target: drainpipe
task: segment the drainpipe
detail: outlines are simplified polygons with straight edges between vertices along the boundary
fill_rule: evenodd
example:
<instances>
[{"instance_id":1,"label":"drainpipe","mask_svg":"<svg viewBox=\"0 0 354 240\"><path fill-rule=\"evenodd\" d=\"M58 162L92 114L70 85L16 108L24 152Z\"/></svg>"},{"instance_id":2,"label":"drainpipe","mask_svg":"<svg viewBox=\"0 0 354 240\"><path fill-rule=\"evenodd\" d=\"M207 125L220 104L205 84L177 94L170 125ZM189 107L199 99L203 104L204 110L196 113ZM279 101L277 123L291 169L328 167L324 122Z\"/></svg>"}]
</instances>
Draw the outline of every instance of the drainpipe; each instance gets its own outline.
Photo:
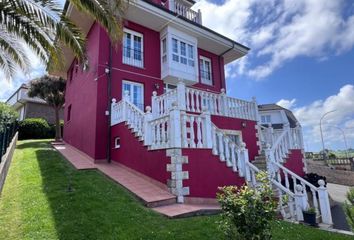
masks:
<instances>
[{"instance_id":1,"label":"drainpipe","mask_svg":"<svg viewBox=\"0 0 354 240\"><path fill-rule=\"evenodd\" d=\"M222 80L222 70L224 66L221 65L221 56L222 58L225 54L234 49L235 45L234 41L232 44L234 45L229 49L224 52L218 56L219 61L220 75L220 80ZM224 88L226 91L226 79L223 80L225 80L224 82L225 86L222 86L222 84L221 84L221 88ZM222 81L220 82L222 83Z\"/></svg>"},{"instance_id":2,"label":"drainpipe","mask_svg":"<svg viewBox=\"0 0 354 240\"><path fill-rule=\"evenodd\" d=\"M109 40L109 53L108 66L107 79L107 96L108 94L107 100L108 122L107 128L108 130L108 135L107 154L107 162L110 163L111 163L111 98L112 98L111 93L111 89L112 69L112 49L111 40Z\"/></svg>"}]
</instances>

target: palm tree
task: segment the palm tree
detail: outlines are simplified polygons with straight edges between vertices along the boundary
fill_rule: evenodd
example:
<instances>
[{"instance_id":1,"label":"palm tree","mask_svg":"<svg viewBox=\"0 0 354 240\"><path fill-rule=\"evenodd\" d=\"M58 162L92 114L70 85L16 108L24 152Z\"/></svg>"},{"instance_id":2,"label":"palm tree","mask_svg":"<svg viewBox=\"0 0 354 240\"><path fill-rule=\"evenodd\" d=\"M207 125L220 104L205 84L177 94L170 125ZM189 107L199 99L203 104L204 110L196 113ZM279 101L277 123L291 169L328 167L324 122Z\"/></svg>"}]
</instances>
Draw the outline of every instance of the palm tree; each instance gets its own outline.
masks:
<instances>
[{"instance_id":1,"label":"palm tree","mask_svg":"<svg viewBox=\"0 0 354 240\"><path fill-rule=\"evenodd\" d=\"M65 96L66 80L60 77L53 76L49 75L46 75L42 77L31 81L28 93L28 97L38 97L42 99L47 102L47 104L53 108L55 112L55 127L56 133L55 138L56 142L61 140L61 135L60 122L59 113L63 106L65 102Z\"/></svg>"},{"instance_id":2,"label":"palm tree","mask_svg":"<svg viewBox=\"0 0 354 240\"><path fill-rule=\"evenodd\" d=\"M85 44L85 38L80 29L69 19L63 14L63 10L58 3L60 0L0 0L0 68L6 75L9 78L13 77L18 67L19 69L26 70L29 64L23 43L32 49L44 63L48 64L50 61L50 66L60 67L62 62L62 50L58 41L71 49L80 63L86 63ZM80 11L85 12L98 22L105 28L113 43L115 43L119 40L122 33L122 29L121 25L126 6L125 0L67 0L72 4Z\"/></svg>"}]
</instances>

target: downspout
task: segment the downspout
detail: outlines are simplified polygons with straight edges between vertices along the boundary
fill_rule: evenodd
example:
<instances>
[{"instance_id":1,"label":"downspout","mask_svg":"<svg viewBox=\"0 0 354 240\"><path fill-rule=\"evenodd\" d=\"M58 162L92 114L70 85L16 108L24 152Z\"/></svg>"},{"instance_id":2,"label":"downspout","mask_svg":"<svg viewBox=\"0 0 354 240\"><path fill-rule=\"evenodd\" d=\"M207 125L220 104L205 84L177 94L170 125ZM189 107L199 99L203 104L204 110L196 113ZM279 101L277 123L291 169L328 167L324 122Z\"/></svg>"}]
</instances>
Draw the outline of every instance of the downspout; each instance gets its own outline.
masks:
<instances>
[{"instance_id":1,"label":"downspout","mask_svg":"<svg viewBox=\"0 0 354 240\"><path fill-rule=\"evenodd\" d=\"M224 82L225 86L221 85L223 84L222 77L223 77L222 74L222 70L224 66L222 66L221 61L221 57L222 57L227 53L234 49L235 45L235 44L233 41L232 44L233 44L231 48L227 50L218 56L219 62L220 74L221 88L224 88L226 91L226 79L224 79Z\"/></svg>"},{"instance_id":2,"label":"downspout","mask_svg":"<svg viewBox=\"0 0 354 240\"><path fill-rule=\"evenodd\" d=\"M107 80L107 96L108 94L107 101L108 121L107 130L108 128L108 135L107 154L107 162L110 163L111 163L111 98L112 98L111 94L111 90L112 70L112 49L111 40L109 40L109 52L108 67Z\"/></svg>"}]
</instances>

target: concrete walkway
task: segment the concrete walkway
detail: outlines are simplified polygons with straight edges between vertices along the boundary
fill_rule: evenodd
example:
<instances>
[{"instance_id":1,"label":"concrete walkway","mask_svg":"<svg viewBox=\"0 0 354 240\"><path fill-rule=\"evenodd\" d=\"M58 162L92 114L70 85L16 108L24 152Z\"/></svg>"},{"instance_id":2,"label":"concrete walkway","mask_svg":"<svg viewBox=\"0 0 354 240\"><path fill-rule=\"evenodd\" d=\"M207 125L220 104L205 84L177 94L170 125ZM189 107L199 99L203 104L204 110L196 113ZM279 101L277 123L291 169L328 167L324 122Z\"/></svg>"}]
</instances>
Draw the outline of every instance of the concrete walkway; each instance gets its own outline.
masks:
<instances>
[{"instance_id":1,"label":"concrete walkway","mask_svg":"<svg viewBox=\"0 0 354 240\"><path fill-rule=\"evenodd\" d=\"M327 187L330 197L334 200L335 204L331 209L332 216L333 222L333 227L336 229L350 231L350 228L347 222L345 213L343 207L343 203L347 200L346 197L347 192L349 191L351 187L349 186L342 185L330 183L327 183Z\"/></svg>"},{"instance_id":2,"label":"concrete walkway","mask_svg":"<svg viewBox=\"0 0 354 240\"><path fill-rule=\"evenodd\" d=\"M329 195L331 196L333 200L340 203L344 203L346 200L346 195L348 191L349 191L351 187L349 186L342 185L331 183L327 183L327 187Z\"/></svg>"},{"instance_id":3,"label":"concrete walkway","mask_svg":"<svg viewBox=\"0 0 354 240\"><path fill-rule=\"evenodd\" d=\"M168 192L167 187L161 183L137 172L121 164L115 162L109 163L94 163L94 160L86 154L71 146L63 143L64 144L52 144L52 146L68 160L76 169L80 170L95 169L101 172L131 192L148 207L152 208L153 210L170 218L183 217L195 215L202 215L215 213L220 211L219 205L213 204L180 204L176 203L176 196L175 196Z\"/></svg>"}]
</instances>

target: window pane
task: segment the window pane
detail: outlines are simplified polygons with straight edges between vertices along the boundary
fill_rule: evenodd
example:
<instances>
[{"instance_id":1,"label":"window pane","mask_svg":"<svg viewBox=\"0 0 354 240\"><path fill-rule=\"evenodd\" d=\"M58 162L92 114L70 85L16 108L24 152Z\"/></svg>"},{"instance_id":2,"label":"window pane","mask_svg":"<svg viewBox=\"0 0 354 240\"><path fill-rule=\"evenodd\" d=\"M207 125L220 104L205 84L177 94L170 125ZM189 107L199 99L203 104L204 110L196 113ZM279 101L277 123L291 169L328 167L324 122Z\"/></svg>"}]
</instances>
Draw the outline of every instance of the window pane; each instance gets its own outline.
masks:
<instances>
[{"instance_id":1,"label":"window pane","mask_svg":"<svg viewBox=\"0 0 354 240\"><path fill-rule=\"evenodd\" d=\"M162 41L163 54L164 52L165 54L167 50L166 39L165 37Z\"/></svg>"},{"instance_id":2,"label":"window pane","mask_svg":"<svg viewBox=\"0 0 354 240\"><path fill-rule=\"evenodd\" d=\"M124 33L124 48L123 52L124 56L129 58L130 56L131 40L131 34L127 33Z\"/></svg>"},{"instance_id":3,"label":"window pane","mask_svg":"<svg viewBox=\"0 0 354 240\"><path fill-rule=\"evenodd\" d=\"M180 42L181 54L182 56L186 56L186 43L182 42Z\"/></svg>"},{"instance_id":4,"label":"window pane","mask_svg":"<svg viewBox=\"0 0 354 240\"><path fill-rule=\"evenodd\" d=\"M179 56L174 54L171 56L173 57L173 61L179 62Z\"/></svg>"},{"instance_id":5,"label":"window pane","mask_svg":"<svg viewBox=\"0 0 354 240\"><path fill-rule=\"evenodd\" d=\"M142 50L141 43L141 37L135 36L134 37L134 59L141 61L142 59L142 55L141 48Z\"/></svg>"},{"instance_id":6,"label":"window pane","mask_svg":"<svg viewBox=\"0 0 354 240\"><path fill-rule=\"evenodd\" d=\"M174 38L172 40L172 49L174 53L178 53L178 40Z\"/></svg>"},{"instance_id":7,"label":"window pane","mask_svg":"<svg viewBox=\"0 0 354 240\"><path fill-rule=\"evenodd\" d=\"M189 44L188 45L188 58L193 59L194 59L194 55L193 46Z\"/></svg>"},{"instance_id":8,"label":"window pane","mask_svg":"<svg viewBox=\"0 0 354 240\"><path fill-rule=\"evenodd\" d=\"M179 58L181 59L181 63L187 65L187 59L184 57Z\"/></svg>"},{"instance_id":9,"label":"window pane","mask_svg":"<svg viewBox=\"0 0 354 240\"><path fill-rule=\"evenodd\" d=\"M189 64L189 66L194 67L194 60L188 60Z\"/></svg>"}]
</instances>

